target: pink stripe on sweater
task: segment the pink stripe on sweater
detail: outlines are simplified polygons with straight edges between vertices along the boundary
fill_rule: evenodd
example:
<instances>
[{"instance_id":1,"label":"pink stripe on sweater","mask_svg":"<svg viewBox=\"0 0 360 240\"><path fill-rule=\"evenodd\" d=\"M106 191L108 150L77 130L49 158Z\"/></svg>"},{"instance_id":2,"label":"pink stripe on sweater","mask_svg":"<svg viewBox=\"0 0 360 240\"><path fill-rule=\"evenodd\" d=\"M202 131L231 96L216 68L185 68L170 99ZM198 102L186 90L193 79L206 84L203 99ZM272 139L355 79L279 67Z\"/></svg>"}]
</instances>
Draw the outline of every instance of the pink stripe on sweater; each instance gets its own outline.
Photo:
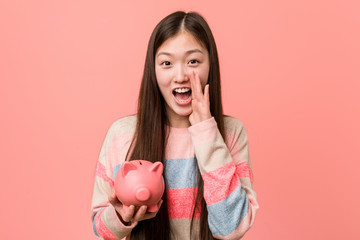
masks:
<instances>
[{"instance_id":1,"label":"pink stripe on sweater","mask_svg":"<svg viewBox=\"0 0 360 240\"><path fill-rule=\"evenodd\" d=\"M204 181L204 197L206 201L207 205L211 205L226 199L241 183L239 177L236 173L236 168L233 162L231 162L217 169L206 174L203 174L202 177Z\"/></svg>"},{"instance_id":2,"label":"pink stripe on sweater","mask_svg":"<svg viewBox=\"0 0 360 240\"><path fill-rule=\"evenodd\" d=\"M129 149L133 134L121 133L123 134L116 134L109 142L106 148L106 155L105 160L109 165L110 166L115 166L121 162L123 162L125 159L128 148Z\"/></svg>"},{"instance_id":3,"label":"pink stripe on sweater","mask_svg":"<svg viewBox=\"0 0 360 240\"><path fill-rule=\"evenodd\" d=\"M253 184L253 176L250 168L247 162L243 162L236 165L236 171L240 178L241 177L246 177L250 178L250 179Z\"/></svg>"},{"instance_id":4,"label":"pink stripe on sweater","mask_svg":"<svg viewBox=\"0 0 360 240\"><path fill-rule=\"evenodd\" d=\"M167 198L168 210L170 219L177 219L181 218L190 219L192 218L193 211L195 200L194 200L197 193L197 188L181 188L179 189L168 189L167 192ZM200 211L196 210L195 213L194 218L200 218Z\"/></svg>"},{"instance_id":5,"label":"pink stripe on sweater","mask_svg":"<svg viewBox=\"0 0 360 240\"><path fill-rule=\"evenodd\" d=\"M211 143L213 142L218 138L216 137L221 136L217 127L217 124L214 118L214 117L211 118L203 121L203 122L190 126L188 129L192 136L192 138L194 145L198 145L206 143Z\"/></svg>"},{"instance_id":6,"label":"pink stripe on sweater","mask_svg":"<svg viewBox=\"0 0 360 240\"><path fill-rule=\"evenodd\" d=\"M98 234L105 240L117 240L117 239L113 233L107 228L101 219L101 216L105 209L104 207L98 214L96 218L96 229Z\"/></svg>"},{"instance_id":7,"label":"pink stripe on sweater","mask_svg":"<svg viewBox=\"0 0 360 240\"><path fill-rule=\"evenodd\" d=\"M102 163L98 162L96 168L96 176L97 176L101 178L105 181L109 183L112 189L114 186L114 182L111 178L107 176L105 167Z\"/></svg>"}]
</instances>

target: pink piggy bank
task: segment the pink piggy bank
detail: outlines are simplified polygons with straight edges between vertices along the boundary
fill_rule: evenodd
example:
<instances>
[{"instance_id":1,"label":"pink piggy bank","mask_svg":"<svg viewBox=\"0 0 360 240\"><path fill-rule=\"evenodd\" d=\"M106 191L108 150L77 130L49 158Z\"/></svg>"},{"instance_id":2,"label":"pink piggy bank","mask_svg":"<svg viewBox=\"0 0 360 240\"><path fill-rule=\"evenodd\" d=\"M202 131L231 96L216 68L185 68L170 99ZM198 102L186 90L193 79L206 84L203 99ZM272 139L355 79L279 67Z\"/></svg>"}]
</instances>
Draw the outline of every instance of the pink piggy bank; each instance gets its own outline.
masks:
<instances>
[{"instance_id":1,"label":"pink piggy bank","mask_svg":"<svg viewBox=\"0 0 360 240\"><path fill-rule=\"evenodd\" d=\"M163 172L163 164L160 162L153 163L145 160L133 160L124 162L116 176L114 185L117 198L123 203L123 207L127 208L131 205L137 206L146 205L148 206L147 212L154 212L158 211L158 203L163 195L165 186L162 174Z\"/></svg>"}]
</instances>

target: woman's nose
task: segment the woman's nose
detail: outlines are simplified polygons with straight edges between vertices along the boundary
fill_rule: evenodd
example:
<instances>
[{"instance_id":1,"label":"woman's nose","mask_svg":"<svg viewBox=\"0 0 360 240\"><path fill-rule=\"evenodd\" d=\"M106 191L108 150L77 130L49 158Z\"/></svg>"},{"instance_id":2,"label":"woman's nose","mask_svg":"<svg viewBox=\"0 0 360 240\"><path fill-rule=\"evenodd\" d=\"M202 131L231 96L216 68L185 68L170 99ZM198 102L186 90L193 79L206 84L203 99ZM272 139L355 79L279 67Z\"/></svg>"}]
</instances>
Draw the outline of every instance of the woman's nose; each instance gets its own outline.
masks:
<instances>
[{"instance_id":1,"label":"woman's nose","mask_svg":"<svg viewBox=\"0 0 360 240\"><path fill-rule=\"evenodd\" d=\"M175 82L179 83L187 81L189 81L189 77L188 72L186 68L187 67L182 66L178 66L175 74Z\"/></svg>"}]
</instances>

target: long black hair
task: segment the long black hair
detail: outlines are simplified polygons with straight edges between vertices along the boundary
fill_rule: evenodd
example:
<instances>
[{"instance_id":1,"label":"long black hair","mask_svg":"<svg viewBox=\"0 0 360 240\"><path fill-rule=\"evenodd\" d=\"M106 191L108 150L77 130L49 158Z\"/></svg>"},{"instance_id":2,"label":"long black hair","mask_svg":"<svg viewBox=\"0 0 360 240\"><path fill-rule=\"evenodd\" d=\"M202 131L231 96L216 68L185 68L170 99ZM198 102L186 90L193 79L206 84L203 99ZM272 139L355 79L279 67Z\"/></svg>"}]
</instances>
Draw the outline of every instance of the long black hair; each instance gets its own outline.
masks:
<instances>
[{"instance_id":1,"label":"long black hair","mask_svg":"<svg viewBox=\"0 0 360 240\"><path fill-rule=\"evenodd\" d=\"M130 154L130 160L141 159L145 159L152 162L163 161L164 157L167 135L167 128L168 120L165 108L165 101L160 92L157 82L155 71L155 56L158 49L166 40L174 36L183 30L193 35L199 42L205 46L209 54L209 73L208 78L211 115L215 118L220 132L224 138L224 129L223 114L220 83L220 73L218 57L216 45L211 31L207 23L202 16L194 12L187 13L179 11L171 14L160 21L152 32L148 45L143 76L141 84L138 102L137 123L131 149L128 154ZM131 239L147 239L166 240L170 239L170 227L167 204L166 194L164 194L162 207L160 209L155 218L138 222L140 223L132 230ZM200 229L198 239L206 240L213 239L207 220L207 209L203 194L203 181L199 172L198 174L198 189L196 199L196 203L193 210L192 227L196 209L201 212L200 219Z\"/></svg>"}]
</instances>

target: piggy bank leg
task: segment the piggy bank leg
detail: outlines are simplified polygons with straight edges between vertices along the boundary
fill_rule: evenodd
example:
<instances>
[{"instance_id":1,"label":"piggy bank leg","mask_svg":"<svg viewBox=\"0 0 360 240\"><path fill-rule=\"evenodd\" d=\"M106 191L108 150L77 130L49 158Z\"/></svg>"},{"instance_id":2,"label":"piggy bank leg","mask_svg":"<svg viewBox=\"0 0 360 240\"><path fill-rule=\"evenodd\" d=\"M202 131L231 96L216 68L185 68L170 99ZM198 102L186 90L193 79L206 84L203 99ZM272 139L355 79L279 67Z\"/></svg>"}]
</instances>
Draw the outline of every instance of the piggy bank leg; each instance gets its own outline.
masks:
<instances>
[{"instance_id":1,"label":"piggy bank leg","mask_svg":"<svg viewBox=\"0 0 360 240\"><path fill-rule=\"evenodd\" d=\"M151 206L148 206L147 211L150 212L156 212L160 209L159 208L157 204L155 204Z\"/></svg>"}]
</instances>

